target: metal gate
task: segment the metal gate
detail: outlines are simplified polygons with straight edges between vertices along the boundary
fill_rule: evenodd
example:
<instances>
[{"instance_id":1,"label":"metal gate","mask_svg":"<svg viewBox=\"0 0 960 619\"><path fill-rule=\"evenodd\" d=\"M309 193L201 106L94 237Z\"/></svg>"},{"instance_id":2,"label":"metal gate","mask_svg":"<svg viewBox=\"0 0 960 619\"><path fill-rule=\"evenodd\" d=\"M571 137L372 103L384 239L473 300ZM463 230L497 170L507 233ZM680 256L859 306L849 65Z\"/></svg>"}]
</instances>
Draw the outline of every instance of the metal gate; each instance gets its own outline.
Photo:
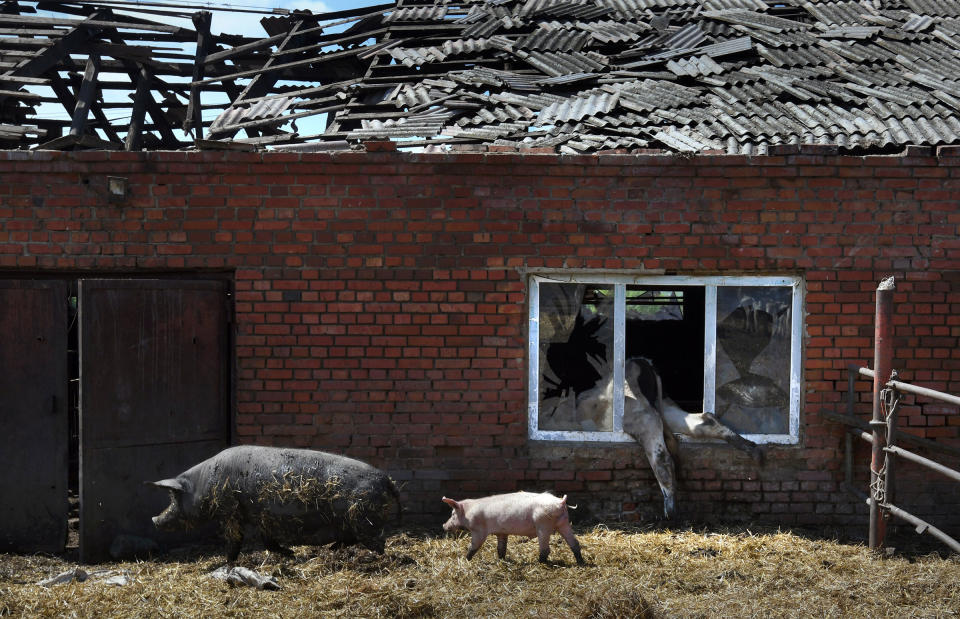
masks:
<instances>
[{"instance_id":1,"label":"metal gate","mask_svg":"<svg viewBox=\"0 0 960 619\"><path fill-rule=\"evenodd\" d=\"M109 557L111 545L122 535L158 539L150 518L166 507L168 496L143 482L170 476L226 447L228 440L228 347L226 285L223 281L188 281L121 279L86 279L79 284L80 359L80 560L89 563Z\"/></svg>"},{"instance_id":2,"label":"metal gate","mask_svg":"<svg viewBox=\"0 0 960 619\"><path fill-rule=\"evenodd\" d=\"M960 552L960 542L924 520L894 504L894 466L897 459L901 458L939 473L955 481L960 481L960 472L895 445L895 440L912 443L934 453L958 456L960 451L955 447L897 431L897 419L902 395L909 394L941 401L960 406L960 397L899 381L897 371L893 369L893 297L895 289L894 277L882 281L876 292L875 344L873 370L852 365L848 366L849 373L847 402L848 410L846 415L825 411L821 413L827 418L848 425L845 448L845 487L864 499L870 507L869 536L869 547L875 550L885 545L886 523L890 516L894 516L915 526L917 533L927 533L939 539L956 552ZM853 486L853 436L871 443L870 493L867 497ZM872 420L868 423L863 422L854 415L855 381L860 375L874 380Z\"/></svg>"},{"instance_id":3,"label":"metal gate","mask_svg":"<svg viewBox=\"0 0 960 619\"><path fill-rule=\"evenodd\" d=\"M68 509L67 336L67 313L68 289L66 281L0 280L0 425L0 449L3 471L0 475L0 551L55 552L63 550L66 541Z\"/></svg>"}]
</instances>

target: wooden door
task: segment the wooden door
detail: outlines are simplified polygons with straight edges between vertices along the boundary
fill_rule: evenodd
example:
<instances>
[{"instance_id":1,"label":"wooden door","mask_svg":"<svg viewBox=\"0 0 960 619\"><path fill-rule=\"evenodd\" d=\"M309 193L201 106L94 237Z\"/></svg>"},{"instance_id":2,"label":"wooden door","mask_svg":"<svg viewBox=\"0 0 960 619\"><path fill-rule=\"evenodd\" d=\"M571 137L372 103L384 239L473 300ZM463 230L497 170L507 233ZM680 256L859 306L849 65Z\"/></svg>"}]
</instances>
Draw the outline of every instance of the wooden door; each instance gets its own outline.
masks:
<instances>
[{"instance_id":1,"label":"wooden door","mask_svg":"<svg viewBox=\"0 0 960 619\"><path fill-rule=\"evenodd\" d=\"M67 330L68 287L65 281L43 280L0 280L0 430L0 552L60 552L65 548L68 514L68 491Z\"/></svg>"},{"instance_id":2,"label":"wooden door","mask_svg":"<svg viewBox=\"0 0 960 619\"><path fill-rule=\"evenodd\" d=\"M116 279L84 279L79 282L80 371L80 559L86 563L108 559L111 547L122 535L170 542L154 530L150 517L159 514L168 502L167 494L143 483L171 476L218 452L229 443L228 289L224 281Z\"/></svg>"}]
</instances>

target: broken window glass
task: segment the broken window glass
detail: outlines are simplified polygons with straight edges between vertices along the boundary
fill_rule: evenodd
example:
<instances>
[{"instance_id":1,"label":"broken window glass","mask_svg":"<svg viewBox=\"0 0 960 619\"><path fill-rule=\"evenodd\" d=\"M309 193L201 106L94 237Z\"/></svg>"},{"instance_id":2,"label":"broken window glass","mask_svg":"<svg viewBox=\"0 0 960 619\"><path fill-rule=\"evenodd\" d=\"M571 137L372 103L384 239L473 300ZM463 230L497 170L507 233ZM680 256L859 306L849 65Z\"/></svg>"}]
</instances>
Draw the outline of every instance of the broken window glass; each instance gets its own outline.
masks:
<instances>
[{"instance_id":1,"label":"broken window glass","mask_svg":"<svg viewBox=\"0 0 960 619\"><path fill-rule=\"evenodd\" d=\"M716 416L740 434L789 434L790 408L789 398L791 374L791 320L792 292L790 287L778 286L718 286L717 294Z\"/></svg>"},{"instance_id":2,"label":"broken window glass","mask_svg":"<svg viewBox=\"0 0 960 619\"><path fill-rule=\"evenodd\" d=\"M611 405L577 406L578 396L597 387L602 379L608 378L612 369L613 339L613 287L566 283L541 283L540 287L539 328L539 428L543 430L588 431L611 431L613 426L613 410Z\"/></svg>"},{"instance_id":3,"label":"broken window glass","mask_svg":"<svg viewBox=\"0 0 960 619\"><path fill-rule=\"evenodd\" d=\"M793 319L802 302L802 280L794 276L709 276L601 274L582 280L579 274L558 273L531 277L528 422L531 438L540 440L633 441L624 423L629 398L636 398L636 387L650 400L643 386L627 384L625 370L641 357L654 371L656 397L689 413L712 412L733 430L762 442L791 444L798 441L800 403L800 330Z\"/></svg>"}]
</instances>

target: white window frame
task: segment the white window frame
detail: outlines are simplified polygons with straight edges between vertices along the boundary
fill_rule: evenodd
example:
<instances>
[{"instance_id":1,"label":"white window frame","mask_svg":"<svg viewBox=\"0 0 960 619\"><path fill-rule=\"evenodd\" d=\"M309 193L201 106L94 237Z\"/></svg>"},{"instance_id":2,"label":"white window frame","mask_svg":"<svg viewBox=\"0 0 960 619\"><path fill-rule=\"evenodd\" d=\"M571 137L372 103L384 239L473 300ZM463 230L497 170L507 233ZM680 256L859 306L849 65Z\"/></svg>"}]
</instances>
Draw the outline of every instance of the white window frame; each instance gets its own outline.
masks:
<instances>
[{"instance_id":1,"label":"white window frame","mask_svg":"<svg viewBox=\"0 0 960 619\"><path fill-rule=\"evenodd\" d=\"M757 443L776 444L797 444L799 440L799 422L801 395L803 281L800 276L700 276L640 275L581 272L532 273L529 277L528 380L528 418L529 438L533 440L576 442L633 442L633 438L623 432L623 405L625 340L626 290L628 285L653 286L696 286L705 288L704 353L704 385L703 410L714 411L716 392L716 342L717 286L791 287L791 333L789 409L789 434L743 434L744 438ZM539 429L539 388L540 378L539 357L539 283L562 283L612 285L614 289L614 392L613 431L568 431Z\"/></svg>"}]
</instances>

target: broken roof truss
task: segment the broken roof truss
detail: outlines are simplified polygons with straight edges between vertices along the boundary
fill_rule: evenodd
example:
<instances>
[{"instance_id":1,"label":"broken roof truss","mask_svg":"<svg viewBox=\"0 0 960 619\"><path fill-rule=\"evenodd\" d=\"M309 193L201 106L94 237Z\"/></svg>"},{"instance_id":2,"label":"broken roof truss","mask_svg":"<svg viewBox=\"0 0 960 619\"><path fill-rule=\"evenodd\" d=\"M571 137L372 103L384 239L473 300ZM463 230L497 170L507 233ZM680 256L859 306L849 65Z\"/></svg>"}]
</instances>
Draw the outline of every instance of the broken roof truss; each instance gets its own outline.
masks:
<instances>
[{"instance_id":1,"label":"broken roof truss","mask_svg":"<svg viewBox=\"0 0 960 619\"><path fill-rule=\"evenodd\" d=\"M456 2L410 0L319 15L296 11L259 18L265 36L249 37L211 32L211 12L171 3L4 1L0 0L0 148L83 149L239 149L324 150L361 147L364 141L395 140L400 147L427 148L497 145L545 148L567 153L645 149L687 152L763 153L770 145L819 143L862 152L881 152L909 144L960 144L960 0L937 0L934 11L918 0L843 0L835 2L736 0L475 0Z\"/></svg>"}]
</instances>

